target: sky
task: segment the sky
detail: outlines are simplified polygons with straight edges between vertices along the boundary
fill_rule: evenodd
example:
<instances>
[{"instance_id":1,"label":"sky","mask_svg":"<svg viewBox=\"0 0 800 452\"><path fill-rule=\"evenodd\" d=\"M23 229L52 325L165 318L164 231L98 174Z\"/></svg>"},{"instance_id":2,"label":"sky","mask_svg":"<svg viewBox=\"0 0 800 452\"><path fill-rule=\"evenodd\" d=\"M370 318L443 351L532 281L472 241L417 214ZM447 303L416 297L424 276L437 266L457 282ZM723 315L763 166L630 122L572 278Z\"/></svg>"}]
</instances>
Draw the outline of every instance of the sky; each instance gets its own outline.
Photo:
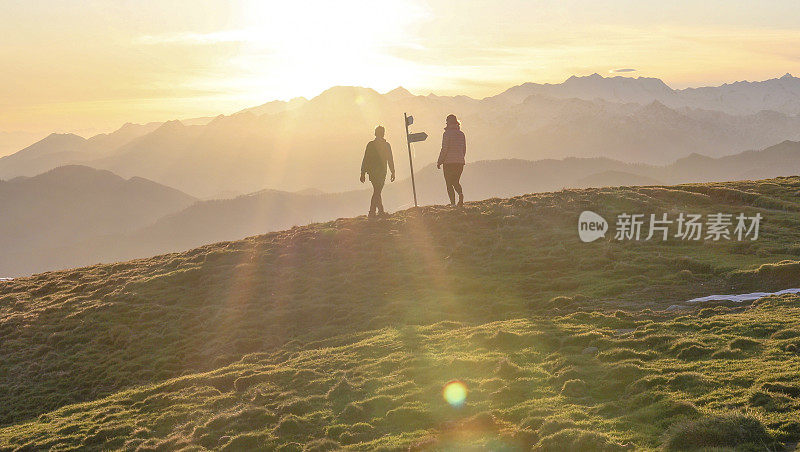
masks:
<instances>
[{"instance_id":1,"label":"sky","mask_svg":"<svg viewBox=\"0 0 800 452\"><path fill-rule=\"evenodd\" d=\"M127 122L144 122L227 114L272 100L313 96L334 85L368 86L383 92L401 85L417 94L488 96L525 81L558 83L573 75L614 75L659 77L674 88L714 85L741 80L762 80L800 71L800 3L795 0L727 1L569 0L395 0L391 1L123 0L0 0L0 62L0 135L14 133L76 132L83 135L112 130Z\"/></svg>"}]
</instances>

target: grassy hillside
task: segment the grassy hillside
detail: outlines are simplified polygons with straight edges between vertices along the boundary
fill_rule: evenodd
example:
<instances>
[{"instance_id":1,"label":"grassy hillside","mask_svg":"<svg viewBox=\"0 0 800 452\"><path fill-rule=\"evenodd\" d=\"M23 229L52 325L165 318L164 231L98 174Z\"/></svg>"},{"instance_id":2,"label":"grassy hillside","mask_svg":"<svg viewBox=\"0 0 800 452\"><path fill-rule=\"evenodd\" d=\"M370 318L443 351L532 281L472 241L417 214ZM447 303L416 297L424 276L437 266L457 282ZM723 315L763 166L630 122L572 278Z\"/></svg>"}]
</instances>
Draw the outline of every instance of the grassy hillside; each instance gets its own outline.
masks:
<instances>
[{"instance_id":1,"label":"grassy hillside","mask_svg":"<svg viewBox=\"0 0 800 452\"><path fill-rule=\"evenodd\" d=\"M800 406L800 299L792 294L743 305L722 302L694 307L683 301L708 294L800 287L800 176L763 181L679 186L573 190L470 203L463 211L436 207L400 212L384 220L344 219L148 259L46 274L0 283L0 448L203 448L317 450L343 447L459 449L466 444L481 444L507 450L605 450L747 445L759 451L800 439L796 413ZM617 242L609 238L588 244L577 241L577 216L588 208L612 221L617 213L762 213L761 239L754 242ZM467 387L466 403L458 409L443 401L442 386L450 380L461 380Z\"/></svg>"}]
</instances>

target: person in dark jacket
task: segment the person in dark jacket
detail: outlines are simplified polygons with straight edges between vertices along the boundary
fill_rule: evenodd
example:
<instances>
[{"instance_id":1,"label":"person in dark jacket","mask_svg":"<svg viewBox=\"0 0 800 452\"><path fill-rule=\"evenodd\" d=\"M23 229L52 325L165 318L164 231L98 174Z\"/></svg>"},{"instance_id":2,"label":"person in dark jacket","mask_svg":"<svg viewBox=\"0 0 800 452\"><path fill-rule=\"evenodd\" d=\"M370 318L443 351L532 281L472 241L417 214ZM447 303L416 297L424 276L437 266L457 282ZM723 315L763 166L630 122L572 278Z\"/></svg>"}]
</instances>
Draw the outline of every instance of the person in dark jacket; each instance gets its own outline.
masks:
<instances>
[{"instance_id":1,"label":"person in dark jacket","mask_svg":"<svg viewBox=\"0 0 800 452\"><path fill-rule=\"evenodd\" d=\"M451 114L446 118L446 126L443 134L441 151L437 163L437 168L445 167L443 171L447 190L451 205L456 206L456 201L455 194L458 193L458 206L463 207L463 193L460 180L465 164L466 142L464 133L460 129L460 124L455 115Z\"/></svg>"},{"instance_id":2,"label":"person in dark jacket","mask_svg":"<svg viewBox=\"0 0 800 452\"><path fill-rule=\"evenodd\" d=\"M381 215L385 215L384 207L382 203L381 192L384 186L387 173L387 166L391 173L391 181L395 181L395 170L392 152L390 144L384 139L385 131L384 126L378 126L375 130L375 139L367 144L362 163L360 181L365 183L365 174L369 174L369 179L373 186L373 193L370 206L369 216L372 217L376 214Z\"/></svg>"}]
</instances>

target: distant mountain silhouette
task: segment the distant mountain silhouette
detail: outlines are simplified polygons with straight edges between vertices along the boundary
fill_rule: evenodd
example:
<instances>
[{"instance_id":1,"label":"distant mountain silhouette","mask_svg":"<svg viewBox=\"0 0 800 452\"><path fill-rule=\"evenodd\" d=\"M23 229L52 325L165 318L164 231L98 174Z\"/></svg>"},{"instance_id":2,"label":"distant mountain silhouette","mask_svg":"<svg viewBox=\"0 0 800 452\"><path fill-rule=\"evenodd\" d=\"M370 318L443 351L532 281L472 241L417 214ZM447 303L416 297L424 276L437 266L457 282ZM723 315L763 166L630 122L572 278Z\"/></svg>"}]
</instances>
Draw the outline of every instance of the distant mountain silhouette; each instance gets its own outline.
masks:
<instances>
[{"instance_id":1,"label":"distant mountain silhouette","mask_svg":"<svg viewBox=\"0 0 800 452\"><path fill-rule=\"evenodd\" d=\"M610 170L592 174L583 178L579 179L572 184L570 188L588 188L599 187L622 186L664 185L664 183L656 179L650 177L623 171Z\"/></svg>"},{"instance_id":2,"label":"distant mountain silhouette","mask_svg":"<svg viewBox=\"0 0 800 452\"><path fill-rule=\"evenodd\" d=\"M33 158L65 152L70 152L80 148L86 141L84 138L73 134L63 134L53 133L41 140L27 147L15 154L17 158L21 159L24 157ZM9 156L8 160L15 160Z\"/></svg>"},{"instance_id":3,"label":"distant mountain silhouette","mask_svg":"<svg viewBox=\"0 0 800 452\"><path fill-rule=\"evenodd\" d=\"M48 134L46 133L23 131L0 131L0 157L12 154L40 140Z\"/></svg>"},{"instance_id":4,"label":"distant mountain silhouette","mask_svg":"<svg viewBox=\"0 0 800 452\"><path fill-rule=\"evenodd\" d=\"M90 243L105 235L126 233L148 225L166 214L180 210L193 203L195 199L179 191L142 178L124 179L110 172L82 166L63 166L34 177L21 177L0 183L0 210L4 219L0 224L0 247L3 251L3 258L0 262L0 274L12 275L91 262L101 258L93 247ZM74 245L85 242L89 245L78 247ZM63 253L68 248L70 253Z\"/></svg>"},{"instance_id":5,"label":"distant mountain silhouette","mask_svg":"<svg viewBox=\"0 0 800 452\"><path fill-rule=\"evenodd\" d=\"M0 158L0 179L7 179L19 176L32 176L63 165L92 161L138 137L151 132L157 128L160 123L151 123L146 125L126 124L115 132L107 134L101 134L88 139L72 134L52 134L37 142L13 154Z\"/></svg>"},{"instance_id":6,"label":"distant mountain silhouette","mask_svg":"<svg viewBox=\"0 0 800 452\"><path fill-rule=\"evenodd\" d=\"M87 140L75 134L58 134L54 133L31 145L13 154L0 158L0 179L7 179L11 177L35 175L61 165L74 159L80 159L81 151Z\"/></svg>"},{"instance_id":7,"label":"distant mountain silhouette","mask_svg":"<svg viewBox=\"0 0 800 452\"><path fill-rule=\"evenodd\" d=\"M84 148L87 152L92 152L96 154L92 156L96 158L104 153L108 153L120 147L137 138L153 131L160 127L161 123L155 122L144 124L139 124L127 123L117 130L111 133L97 135L87 139Z\"/></svg>"},{"instance_id":8,"label":"distant mountain silhouette","mask_svg":"<svg viewBox=\"0 0 800 452\"><path fill-rule=\"evenodd\" d=\"M301 106L308 102L307 98L300 97L294 98L289 101L283 101L277 100L268 102L259 106L248 108L241 111L252 113L256 115L274 114L292 110Z\"/></svg>"},{"instance_id":9,"label":"distant mountain silhouette","mask_svg":"<svg viewBox=\"0 0 800 452\"><path fill-rule=\"evenodd\" d=\"M0 178L34 174L65 163L77 163L109 170L124 177L141 176L205 199L252 192L267 188L292 191L314 188L329 192L358 189L357 178L347 176L357 173L364 147L377 123L387 126L387 138L395 150L399 178L408 177L408 164L404 164L403 111L415 115L414 131L426 131L431 138L414 146L418 168L435 162L445 115L456 112L467 134L469 161L515 158L526 160L559 159L567 157L605 157L631 163L665 164L694 153L717 157L765 147L787 139L800 140L800 116L793 116L797 78L791 77L693 90L673 90L657 79L595 76L575 77L556 85L525 84L481 101L464 96L416 96L401 87L382 95L373 89L341 86L331 88L312 99L272 102L208 121L171 122L117 132L38 157L11 156L0 160Z\"/></svg>"},{"instance_id":10,"label":"distant mountain silhouette","mask_svg":"<svg viewBox=\"0 0 800 452\"><path fill-rule=\"evenodd\" d=\"M601 99L615 102L647 104L655 100L659 100L672 95L674 91L661 80L656 78L615 76L606 78L595 73L585 77L572 76L562 83L558 84L551 84L525 83L513 87L494 97L508 99L515 103L521 102L531 95L542 95L560 98L576 98L588 100Z\"/></svg>"},{"instance_id":11,"label":"distant mountain silhouette","mask_svg":"<svg viewBox=\"0 0 800 452\"><path fill-rule=\"evenodd\" d=\"M779 78L753 82L743 81L717 86L674 90L658 78L638 77L603 77L596 73L589 76L581 77L572 76L561 84L548 84L526 83L511 88L495 97L515 102L519 102L532 95L544 95L559 98L578 98L588 100L600 99L613 102L646 104L654 101L658 101L672 108L690 108L719 111L736 115L748 115L767 110L793 115L800 114L800 79L788 73Z\"/></svg>"},{"instance_id":12,"label":"distant mountain silhouette","mask_svg":"<svg viewBox=\"0 0 800 452\"><path fill-rule=\"evenodd\" d=\"M371 192L368 188L337 193L321 193L315 190L296 192L265 190L229 199L202 201L191 204L193 199L174 190L137 178L126 181L108 172L81 167L64 167L35 178L22 178L0 184L0 209L10 213L3 245L15 247L18 253L0 263L0 275L6 276L88 264L100 261L109 262L181 250L213 242L231 240L305 224L365 214ZM463 181L467 201L573 188L670 184L690 182L723 181L795 175L800 174L800 142L787 141L763 150L716 158L694 154L665 166L632 164L605 158L575 158L528 161L516 159L478 161L466 166ZM443 204L447 202L441 171L428 164L415 174L420 204ZM412 203L410 180L404 179L386 185L383 202L389 211L410 207Z\"/></svg>"}]
</instances>

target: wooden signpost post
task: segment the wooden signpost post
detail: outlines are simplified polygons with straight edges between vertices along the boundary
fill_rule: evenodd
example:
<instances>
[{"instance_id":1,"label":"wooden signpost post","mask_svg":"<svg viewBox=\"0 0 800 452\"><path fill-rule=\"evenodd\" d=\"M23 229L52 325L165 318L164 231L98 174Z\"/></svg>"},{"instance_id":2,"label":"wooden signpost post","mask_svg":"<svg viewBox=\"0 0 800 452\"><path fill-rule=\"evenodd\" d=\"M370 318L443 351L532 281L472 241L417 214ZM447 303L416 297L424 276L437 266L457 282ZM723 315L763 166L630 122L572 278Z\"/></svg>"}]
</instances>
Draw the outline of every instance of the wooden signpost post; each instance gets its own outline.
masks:
<instances>
[{"instance_id":1,"label":"wooden signpost post","mask_svg":"<svg viewBox=\"0 0 800 452\"><path fill-rule=\"evenodd\" d=\"M415 183L411 145L412 142L418 142L423 141L427 138L427 134L425 132L421 132L410 134L409 131L409 126L413 124L413 117L404 112L407 143L409 158L413 194L415 207L418 207L417 197Z\"/></svg>"}]
</instances>

